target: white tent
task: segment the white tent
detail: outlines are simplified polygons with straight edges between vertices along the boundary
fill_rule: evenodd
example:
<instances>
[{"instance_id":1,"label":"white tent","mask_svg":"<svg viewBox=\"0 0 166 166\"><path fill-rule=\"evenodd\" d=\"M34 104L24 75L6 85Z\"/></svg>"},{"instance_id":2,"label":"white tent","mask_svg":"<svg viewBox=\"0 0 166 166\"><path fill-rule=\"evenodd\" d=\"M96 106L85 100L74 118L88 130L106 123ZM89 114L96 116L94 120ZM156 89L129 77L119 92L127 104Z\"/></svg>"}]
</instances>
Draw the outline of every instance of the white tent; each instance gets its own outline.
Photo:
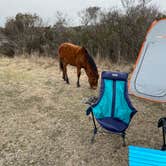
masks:
<instances>
[{"instance_id":1,"label":"white tent","mask_svg":"<svg viewBox=\"0 0 166 166\"><path fill-rule=\"evenodd\" d=\"M143 43L135 65L135 68L132 74L129 84L129 92L139 97L155 101L164 102L166 102L166 19L161 19L161 20L153 22L148 31L145 39Z\"/></svg>"}]
</instances>

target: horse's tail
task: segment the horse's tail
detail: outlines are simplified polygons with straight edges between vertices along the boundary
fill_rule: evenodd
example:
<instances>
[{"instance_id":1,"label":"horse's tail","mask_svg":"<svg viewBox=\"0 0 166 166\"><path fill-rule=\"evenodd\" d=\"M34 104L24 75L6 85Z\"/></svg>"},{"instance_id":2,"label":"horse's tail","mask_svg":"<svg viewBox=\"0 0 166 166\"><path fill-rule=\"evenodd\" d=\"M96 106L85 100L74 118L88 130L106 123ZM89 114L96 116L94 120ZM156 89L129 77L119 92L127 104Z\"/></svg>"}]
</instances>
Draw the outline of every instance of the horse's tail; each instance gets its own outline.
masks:
<instances>
[{"instance_id":1,"label":"horse's tail","mask_svg":"<svg viewBox=\"0 0 166 166\"><path fill-rule=\"evenodd\" d=\"M61 59L59 57L59 67L62 72L63 70L63 64Z\"/></svg>"},{"instance_id":2,"label":"horse's tail","mask_svg":"<svg viewBox=\"0 0 166 166\"><path fill-rule=\"evenodd\" d=\"M63 67L64 69L62 60L61 58L60 55L60 50L61 46L59 46L58 50L58 54L59 64L59 68L62 72L63 71Z\"/></svg>"}]
</instances>

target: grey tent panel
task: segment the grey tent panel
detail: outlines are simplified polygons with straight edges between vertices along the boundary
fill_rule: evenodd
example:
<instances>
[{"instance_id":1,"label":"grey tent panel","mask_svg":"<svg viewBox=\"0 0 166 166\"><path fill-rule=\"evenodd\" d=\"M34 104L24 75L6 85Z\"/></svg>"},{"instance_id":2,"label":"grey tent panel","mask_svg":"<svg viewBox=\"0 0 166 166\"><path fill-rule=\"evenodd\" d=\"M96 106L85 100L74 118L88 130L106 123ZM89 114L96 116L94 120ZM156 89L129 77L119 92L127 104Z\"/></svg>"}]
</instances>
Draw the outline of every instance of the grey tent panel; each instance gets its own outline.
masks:
<instances>
[{"instance_id":1,"label":"grey tent panel","mask_svg":"<svg viewBox=\"0 0 166 166\"><path fill-rule=\"evenodd\" d=\"M143 98L157 101L162 102L166 102L166 19L158 21L157 21L152 24L151 28L146 37L140 53L138 58L139 58L136 65L133 73L131 77L130 82L129 91L130 93Z\"/></svg>"}]
</instances>

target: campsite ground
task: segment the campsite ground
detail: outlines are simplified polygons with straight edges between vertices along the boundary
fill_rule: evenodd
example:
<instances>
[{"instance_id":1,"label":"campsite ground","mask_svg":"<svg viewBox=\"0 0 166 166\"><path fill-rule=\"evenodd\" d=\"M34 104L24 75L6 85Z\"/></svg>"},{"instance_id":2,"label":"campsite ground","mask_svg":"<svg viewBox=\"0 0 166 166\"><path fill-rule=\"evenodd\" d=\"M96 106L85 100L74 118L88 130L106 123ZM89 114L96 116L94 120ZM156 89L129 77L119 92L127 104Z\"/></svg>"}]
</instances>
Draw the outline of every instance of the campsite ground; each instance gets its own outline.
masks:
<instances>
[{"instance_id":1,"label":"campsite ground","mask_svg":"<svg viewBox=\"0 0 166 166\"><path fill-rule=\"evenodd\" d=\"M109 135L105 133L101 133L97 135L95 144L90 144L90 139L92 135L92 121L85 115L86 105L82 103L83 99L92 95L97 95L99 91L90 90L88 85L87 78L84 71L82 71L80 88L76 88L76 68L69 66L68 71L71 85L66 85L62 80L57 61L49 58L27 58L16 58L12 59L4 58L0 58L0 165L7 166L11 165L14 166L28 165L43 166L77 166L81 165L90 166L128 166L128 148L122 146L122 138L116 135ZM162 133L157 127L157 122L160 117L165 116L166 105L146 101L130 96L133 104L138 111L127 131L127 145L135 145L159 149L162 144ZM122 71L129 72L133 64L118 64L98 63L100 74L102 70Z\"/></svg>"}]
</instances>

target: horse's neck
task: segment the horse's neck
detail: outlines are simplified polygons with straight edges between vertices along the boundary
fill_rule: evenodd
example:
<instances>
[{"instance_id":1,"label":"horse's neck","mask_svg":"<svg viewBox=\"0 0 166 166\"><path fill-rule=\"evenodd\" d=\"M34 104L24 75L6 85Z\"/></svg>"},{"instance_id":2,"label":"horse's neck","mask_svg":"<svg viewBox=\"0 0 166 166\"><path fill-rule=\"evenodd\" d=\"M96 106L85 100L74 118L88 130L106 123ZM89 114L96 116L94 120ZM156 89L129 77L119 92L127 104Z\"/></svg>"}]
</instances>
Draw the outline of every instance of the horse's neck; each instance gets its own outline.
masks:
<instances>
[{"instance_id":1,"label":"horse's neck","mask_svg":"<svg viewBox=\"0 0 166 166\"><path fill-rule=\"evenodd\" d=\"M95 76L97 72L98 73L98 71L96 71L92 65L92 64L89 63L87 59L86 60L86 64L85 62L86 65L84 67L86 73L88 77L90 77L94 74Z\"/></svg>"},{"instance_id":2,"label":"horse's neck","mask_svg":"<svg viewBox=\"0 0 166 166\"><path fill-rule=\"evenodd\" d=\"M92 66L91 68L90 64L87 64L85 68L84 68L86 73L89 78L92 72L93 74Z\"/></svg>"}]
</instances>

